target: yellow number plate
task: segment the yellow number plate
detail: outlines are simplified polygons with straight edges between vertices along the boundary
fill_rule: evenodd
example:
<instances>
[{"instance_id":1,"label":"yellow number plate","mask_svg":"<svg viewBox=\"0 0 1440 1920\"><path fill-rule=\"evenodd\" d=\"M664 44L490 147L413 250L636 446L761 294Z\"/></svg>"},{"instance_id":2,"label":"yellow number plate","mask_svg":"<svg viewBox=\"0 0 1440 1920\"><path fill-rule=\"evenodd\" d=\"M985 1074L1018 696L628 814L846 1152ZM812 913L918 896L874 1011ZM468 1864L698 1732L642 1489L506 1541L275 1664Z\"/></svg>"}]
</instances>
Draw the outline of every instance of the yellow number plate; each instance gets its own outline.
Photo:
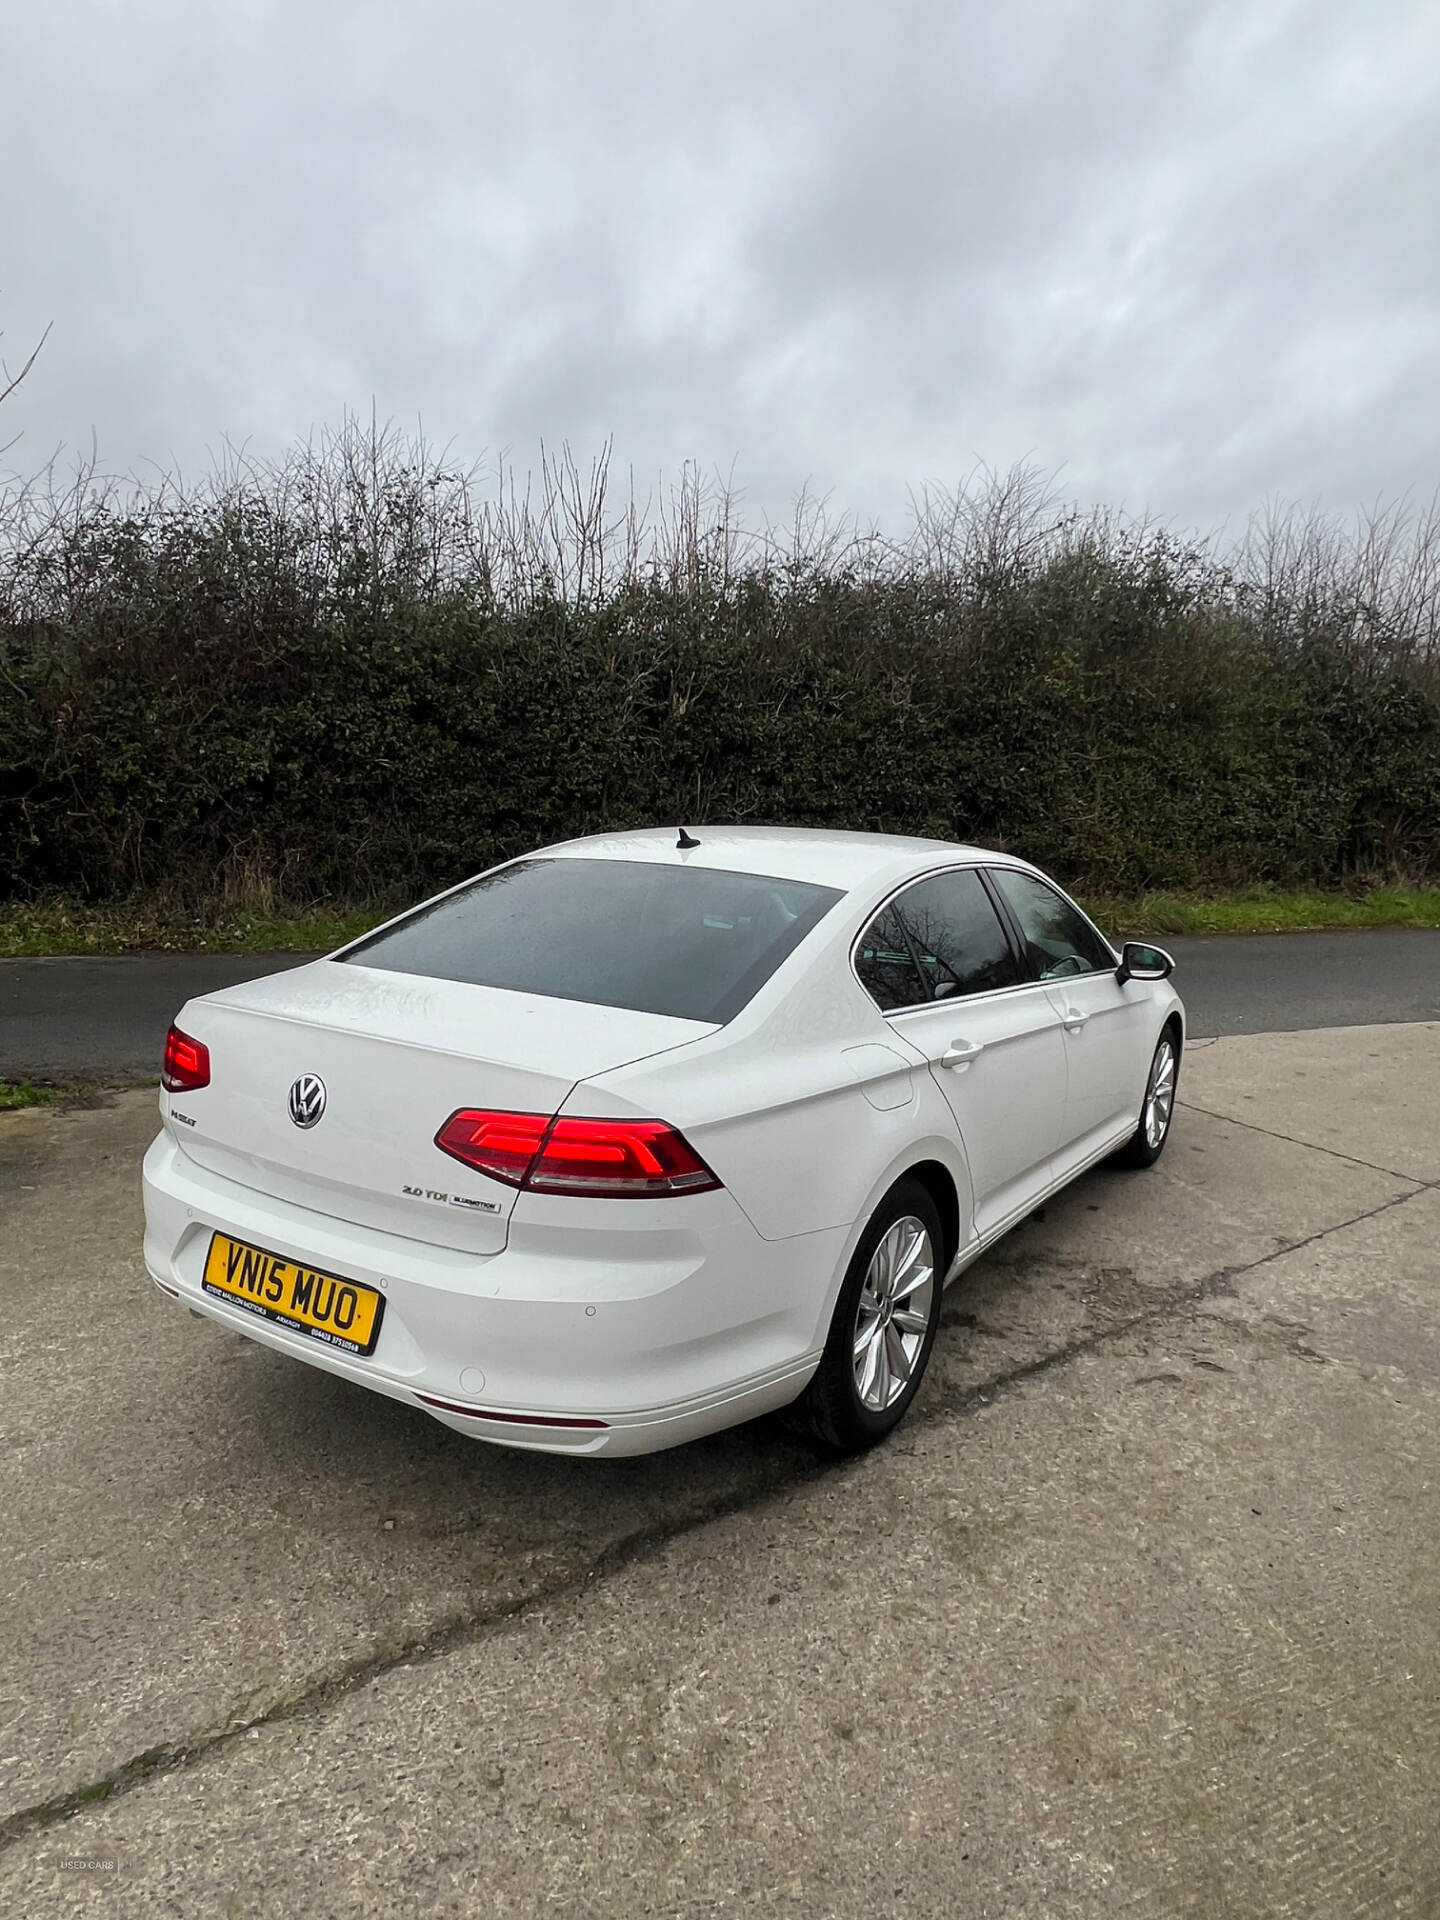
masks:
<instances>
[{"instance_id":1,"label":"yellow number plate","mask_svg":"<svg viewBox=\"0 0 1440 1920\"><path fill-rule=\"evenodd\" d=\"M258 1316L304 1331L308 1336L340 1350L364 1356L373 1352L383 1316L384 1296L371 1287L309 1268L264 1250L241 1243L217 1232L211 1238L201 1285L207 1293L235 1302Z\"/></svg>"}]
</instances>

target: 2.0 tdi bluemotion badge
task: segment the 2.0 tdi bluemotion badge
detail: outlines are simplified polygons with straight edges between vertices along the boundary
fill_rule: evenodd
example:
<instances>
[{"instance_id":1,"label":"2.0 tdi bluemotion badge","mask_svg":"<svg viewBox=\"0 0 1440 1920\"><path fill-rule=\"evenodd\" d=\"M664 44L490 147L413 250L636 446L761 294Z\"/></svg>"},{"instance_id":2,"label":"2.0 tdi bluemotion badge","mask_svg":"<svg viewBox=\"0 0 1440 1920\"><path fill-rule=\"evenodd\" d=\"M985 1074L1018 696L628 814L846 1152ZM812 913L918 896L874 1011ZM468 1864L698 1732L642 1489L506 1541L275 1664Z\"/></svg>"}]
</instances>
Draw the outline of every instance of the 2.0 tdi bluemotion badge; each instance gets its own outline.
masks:
<instances>
[{"instance_id":1,"label":"2.0 tdi bluemotion badge","mask_svg":"<svg viewBox=\"0 0 1440 1920\"><path fill-rule=\"evenodd\" d=\"M893 1429L918 1389L937 1332L943 1285L1057 1188L1107 1155L1148 1166L1163 1150L1173 1110L1185 1022L1163 951L1131 943L1119 954L1064 893L1022 861L944 842L816 831L721 827L603 835L530 854L462 884L324 960L188 1002L166 1041L160 1133L145 1159L146 1264L166 1292L257 1340L425 1410L459 1431L516 1446L614 1454L663 1448L789 1403L828 1445L859 1449Z\"/></svg>"}]
</instances>

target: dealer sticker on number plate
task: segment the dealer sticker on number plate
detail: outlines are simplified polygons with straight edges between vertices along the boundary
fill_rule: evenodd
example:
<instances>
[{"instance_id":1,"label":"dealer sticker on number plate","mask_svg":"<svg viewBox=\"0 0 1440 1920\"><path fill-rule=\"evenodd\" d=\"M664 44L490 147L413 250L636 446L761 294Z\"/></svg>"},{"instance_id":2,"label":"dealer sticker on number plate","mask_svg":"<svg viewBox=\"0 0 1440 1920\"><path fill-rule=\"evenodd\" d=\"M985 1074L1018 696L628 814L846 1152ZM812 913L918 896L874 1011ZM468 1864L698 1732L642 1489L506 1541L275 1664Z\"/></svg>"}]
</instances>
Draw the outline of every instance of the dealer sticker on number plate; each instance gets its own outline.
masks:
<instances>
[{"instance_id":1,"label":"dealer sticker on number plate","mask_svg":"<svg viewBox=\"0 0 1440 1920\"><path fill-rule=\"evenodd\" d=\"M319 1342L350 1353L369 1356L375 1346L383 1317L384 1295L367 1285L315 1270L270 1252L241 1243L217 1232L212 1236L201 1281L204 1292L233 1302L264 1319L297 1328Z\"/></svg>"}]
</instances>

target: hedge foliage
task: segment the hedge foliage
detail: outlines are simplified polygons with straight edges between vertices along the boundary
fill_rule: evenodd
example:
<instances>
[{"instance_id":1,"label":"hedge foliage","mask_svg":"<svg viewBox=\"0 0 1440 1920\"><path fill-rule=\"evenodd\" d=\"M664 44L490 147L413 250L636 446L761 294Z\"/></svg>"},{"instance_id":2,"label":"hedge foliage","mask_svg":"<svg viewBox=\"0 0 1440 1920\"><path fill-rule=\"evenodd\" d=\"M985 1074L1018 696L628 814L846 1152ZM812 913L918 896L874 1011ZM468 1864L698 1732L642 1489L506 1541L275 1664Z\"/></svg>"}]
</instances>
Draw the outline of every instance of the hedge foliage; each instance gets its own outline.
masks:
<instances>
[{"instance_id":1,"label":"hedge foliage","mask_svg":"<svg viewBox=\"0 0 1440 1920\"><path fill-rule=\"evenodd\" d=\"M602 465L584 483L567 462L538 504L513 494L477 511L471 476L454 476L392 440L350 429L275 470L232 472L200 495L118 493L89 478L64 497L12 494L0 535L0 897L56 890L98 901L156 888L198 894L249 885L283 901L390 899L433 888L521 849L606 827L733 820L916 832L1010 847L1096 891L1335 882L1354 872L1428 878L1440 873L1440 717L1430 636L1358 602L1351 577L1296 567L1261 579L1165 533L1061 513L1029 475L922 508L914 538L899 548L810 525L787 544L736 536L727 507L693 492L642 539L633 509L607 519Z\"/></svg>"}]
</instances>

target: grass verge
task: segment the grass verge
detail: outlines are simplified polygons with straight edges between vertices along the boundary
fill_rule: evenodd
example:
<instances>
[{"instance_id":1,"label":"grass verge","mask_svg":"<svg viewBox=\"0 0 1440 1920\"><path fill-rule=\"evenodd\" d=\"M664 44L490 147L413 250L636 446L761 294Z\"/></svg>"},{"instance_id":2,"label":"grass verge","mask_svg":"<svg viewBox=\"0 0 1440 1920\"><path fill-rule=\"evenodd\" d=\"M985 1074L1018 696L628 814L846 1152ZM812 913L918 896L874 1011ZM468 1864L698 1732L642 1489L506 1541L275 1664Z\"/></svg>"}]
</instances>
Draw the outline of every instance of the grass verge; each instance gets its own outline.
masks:
<instances>
[{"instance_id":1,"label":"grass verge","mask_svg":"<svg viewBox=\"0 0 1440 1920\"><path fill-rule=\"evenodd\" d=\"M26 1081L17 1082L0 1079L0 1113L45 1105L58 1104L74 1097L74 1089L49 1085L39 1085Z\"/></svg>"},{"instance_id":2,"label":"grass verge","mask_svg":"<svg viewBox=\"0 0 1440 1920\"><path fill-rule=\"evenodd\" d=\"M320 906L288 914L242 910L224 906L181 910L160 901L98 906L61 901L0 903L0 958L161 951L239 954L280 951L325 952L354 939L397 910L394 906L348 909Z\"/></svg>"},{"instance_id":3,"label":"grass verge","mask_svg":"<svg viewBox=\"0 0 1440 1920\"><path fill-rule=\"evenodd\" d=\"M52 901L39 903L0 903L0 958L161 951L243 954L273 951L325 952L352 940L397 910L395 906L362 908L316 907L286 915L221 907L181 910L155 901L103 907ZM1099 925L1117 937L1389 927L1440 928L1440 888L1377 887L1360 893L1254 887L1221 896L1204 897L1162 892L1137 896L1079 896Z\"/></svg>"},{"instance_id":4,"label":"grass verge","mask_svg":"<svg viewBox=\"0 0 1440 1920\"><path fill-rule=\"evenodd\" d=\"M1163 892L1123 899L1091 898L1084 903L1099 924L1118 936L1264 932L1391 927L1440 928L1440 888L1376 887L1355 895L1339 892L1254 887L1211 899Z\"/></svg>"}]
</instances>

